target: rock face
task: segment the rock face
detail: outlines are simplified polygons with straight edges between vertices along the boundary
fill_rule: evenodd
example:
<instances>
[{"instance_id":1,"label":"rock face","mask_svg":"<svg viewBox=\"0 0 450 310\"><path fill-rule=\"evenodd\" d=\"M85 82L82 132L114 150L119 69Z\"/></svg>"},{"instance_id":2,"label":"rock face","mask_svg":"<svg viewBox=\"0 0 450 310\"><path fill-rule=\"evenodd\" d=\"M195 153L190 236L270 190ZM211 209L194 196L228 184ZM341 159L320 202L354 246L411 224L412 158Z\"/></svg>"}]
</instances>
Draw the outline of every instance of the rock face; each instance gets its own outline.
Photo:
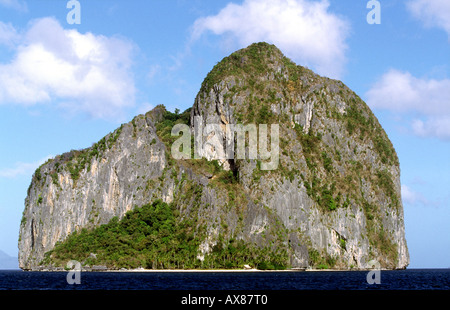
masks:
<instances>
[{"instance_id":1,"label":"rock face","mask_svg":"<svg viewBox=\"0 0 450 310\"><path fill-rule=\"evenodd\" d=\"M181 218L195 217L198 233L203 239L197 253L201 261L216 244L234 238L259 246L270 244L286 252L289 267L333 268L342 269L372 267L373 259L386 269L404 268L410 263L404 232L403 209L400 194L400 169L395 150L376 118L364 102L341 82L318 76L308 69L294 64L273 45L258 43L231 54L215 66L205 79L191 109L184 113L184 123L188 124L194 153L218 163L219 169L211 170L205 159L174 159L171 146L176 138L170 136L170 128L163 127L168 113L162 105L135 118L87 149L65 153L49 161L36 170L29 188L20 229L19 250L19 267L27 270L37 268L48 251L76 230L100 226L116 216L120 218L129 210L157 199L175 204ZM227 136L227 125L247 125L246 130L255 128L259 138L253 141L251 134L247 134L244 152L238 154L237 135ZM214 124L215 132L199 129L198 124ZM261 137L268 137L267 145L261 144ZM257 143L256 154L251 146L252 141ZM203 130L204 136L194 136ZM229 145L235 146L230 153Z\"/></svg>"}]
</instances>

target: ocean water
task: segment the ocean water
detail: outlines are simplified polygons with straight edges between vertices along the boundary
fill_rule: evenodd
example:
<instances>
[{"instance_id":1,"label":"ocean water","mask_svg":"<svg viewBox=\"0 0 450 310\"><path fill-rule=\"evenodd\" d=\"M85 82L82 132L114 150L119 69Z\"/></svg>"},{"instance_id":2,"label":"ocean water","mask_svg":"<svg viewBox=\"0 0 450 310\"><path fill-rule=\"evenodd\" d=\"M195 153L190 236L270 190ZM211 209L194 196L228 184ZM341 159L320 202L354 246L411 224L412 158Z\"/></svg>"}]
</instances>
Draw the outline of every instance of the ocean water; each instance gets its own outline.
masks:
<instances>
[{"instance_id":1,"label":"ocean water","mask_svg":"<svg viewBox=\"0 0 450 310\"><path fill-rule=\"evenodd\" d=\"M379 271L379 283L369 284L367 280L367 271L276 272L81 272L79 276L80 284L69 284L67 278L74 280L76 276L67 272L29 272L6 270L0 271L0 299L4 305L16 305L36 307L36 305L96 309L140 308L151 309L182 309L188 307L200 308L227 309L231 307L247 308L285 309L309 307L313 306L322 309L334 309L338 306L365 308L371 307L392 308L397 304L403 308L407 304L426 304L428 308L441 307L450 300L450 269L410 269L398 271Z\"/></svg>"},{"instance_id":2,"label":"ocean water","mask_svg":"<svg viewBox=\"0 0 450 310\"><path fill-rule=\"evenodd\" d=\"M367 280L368 271L329 271L307 272L278 272L274 271L266 272L80 272L79 277L79 284L69 284L67 280L69 272L27 272L16 270L0 270L0 290L165 290L183 290L187 291L200 290L240 290L244 291L299 290L399 290L450 290L450 269L408 269L393 271L379 271L378 283L369 284ZM75 279L75 275L71 275L71 279Z\"/></svg>"}]
</instances>

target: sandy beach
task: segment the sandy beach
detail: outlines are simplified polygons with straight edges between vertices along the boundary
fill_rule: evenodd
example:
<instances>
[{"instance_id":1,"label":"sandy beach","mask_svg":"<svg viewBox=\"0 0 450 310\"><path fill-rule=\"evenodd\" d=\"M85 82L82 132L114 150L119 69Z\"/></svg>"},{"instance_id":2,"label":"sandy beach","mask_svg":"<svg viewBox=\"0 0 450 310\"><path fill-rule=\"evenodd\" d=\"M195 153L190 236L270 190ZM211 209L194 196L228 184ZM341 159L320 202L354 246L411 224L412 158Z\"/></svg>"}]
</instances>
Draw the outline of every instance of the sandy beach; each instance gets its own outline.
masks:
<instances>
[{"instance_id":1,"label":"sandy beach","mask_svg":"<svg viewBox=\"0 0 450 310\"><path fill-rule=\"evenodd\" d=\"M161 273L168 272L204 272L297 272L306 271L304 270L293 269L279 270L261 270L252 268L250 269L143 269L137 268L139 269L132 269L110 270L105 270L105 272L163 272Z\"/></svg>"}]
</instances>

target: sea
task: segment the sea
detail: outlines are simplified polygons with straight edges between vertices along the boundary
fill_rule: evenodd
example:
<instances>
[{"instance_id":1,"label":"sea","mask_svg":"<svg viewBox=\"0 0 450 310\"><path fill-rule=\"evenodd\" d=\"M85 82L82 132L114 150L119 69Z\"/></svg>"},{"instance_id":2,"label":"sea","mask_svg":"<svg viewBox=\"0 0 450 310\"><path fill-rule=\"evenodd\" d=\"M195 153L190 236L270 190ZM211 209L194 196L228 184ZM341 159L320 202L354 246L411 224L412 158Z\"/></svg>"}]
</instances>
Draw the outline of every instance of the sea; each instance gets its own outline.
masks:
<instances>
[{"instance_id":1,"label":"sea","mask_svg":"<svg viewBox=\"0 0 450 310\"><path fill-rule=\"evenodd\" d=\"M162 302L166 305L194 305L208 307L239 305L278 305L296 302L305 298L317 298L321 302L342 302L354 293L376 303L387 295L413 300L414 298L427 299L429 292L435 292L431 299L436 301L437 296L449 301L450 295L450 269L408 269L404 270L346 271L270 271L228 272L224 271L178 272L78 272L28 272L17 270L0 270L0 300L9 297L15 300L34 300L40 297L47 301L54 294L59 295L67 300L82 300L86 295L101 300L149 300ZM119 297L125 293L124 299Z\"/></svg>"}]
</instances>

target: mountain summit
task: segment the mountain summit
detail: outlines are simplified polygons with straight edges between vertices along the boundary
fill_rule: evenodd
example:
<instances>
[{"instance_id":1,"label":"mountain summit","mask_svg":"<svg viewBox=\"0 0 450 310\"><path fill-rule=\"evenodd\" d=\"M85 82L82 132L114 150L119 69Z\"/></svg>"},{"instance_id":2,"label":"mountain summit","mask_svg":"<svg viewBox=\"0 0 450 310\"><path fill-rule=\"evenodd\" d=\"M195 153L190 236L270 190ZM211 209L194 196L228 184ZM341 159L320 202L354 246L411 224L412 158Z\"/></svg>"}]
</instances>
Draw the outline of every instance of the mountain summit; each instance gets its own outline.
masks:
<instances>
[{"instance_id":1,"label":"mountain summit","mask_svg":"<svg viewBox=\"0 0 450 310\"><path fill-rule=\"evenodd\" d=\"M375 263L387 269L405 268L410 262L404 231L403 208L400 193L400 168L395 149L369 107L352 91L341 82L320 76L285 57L277 47L266 43L255 43L226 57L211 70L203 82L192 107L182 113L173 113L160 106L145 114L137 116L87 149L72 151L55 157L37 169L30 185L20 228L19 251L20 268L28 270L52 267L62 267L70 260L78 260L87 268L92 265L104 265L111 269L124 268L242 268L245 264L262 269L295 268L372 268Z\"/></svg>"}]
</instances>

